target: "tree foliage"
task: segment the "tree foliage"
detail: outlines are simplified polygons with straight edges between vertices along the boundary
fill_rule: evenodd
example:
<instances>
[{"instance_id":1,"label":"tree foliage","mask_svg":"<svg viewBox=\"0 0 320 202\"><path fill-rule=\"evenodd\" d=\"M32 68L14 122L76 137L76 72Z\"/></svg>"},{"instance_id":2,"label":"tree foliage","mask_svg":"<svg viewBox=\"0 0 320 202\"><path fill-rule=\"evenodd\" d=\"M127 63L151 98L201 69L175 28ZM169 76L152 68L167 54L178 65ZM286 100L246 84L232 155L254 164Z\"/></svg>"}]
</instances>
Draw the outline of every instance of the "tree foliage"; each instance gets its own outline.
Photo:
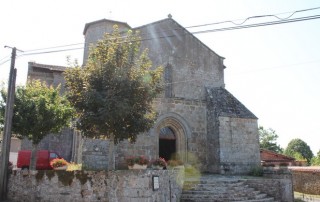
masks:
<instances>
[{"instance_id":1,"label":"tree foliage","mask_svg":"<svg viewBox=\"0 0 320 202\"><path fill-rule=\"evenodd\" d=\"M314 156L311 160L311 165L316 166L320 166L320 150L319 150L316 156Z\"/></svg>"},{"instance_id":2,"label":"tree foliage","mask_svg":"<svg viewBox=\"0 0 320 202\"><path fill-rule=\"evenodd\" d=\"M93 138L112 138L115 143L127 139L134 142L139 133L149 130L153 125L156 117L156 113L152 107L152 100L162 91L162 68L159 67L152 70L152 63L148 57L147 50L140 51L140 39L138 33L130 31L127 32L126 36L121 36L117 26L114 26L114 33L108 34L91 49L87 63L83 68L79 67L70 68L65 72L66 86L69 92L69 99L76 109L78 117L77 126L85 136Z\"/></svg>"},{"instance_id":3,"label":"tree foliage","mask_svg":"<svg viewBox=\"0 0 320 202\"><path fill-rule=\"evenodd\" d=\"M12 132L19 138L27 137L36 146L48 133L56 133L69 123L73 113L73 109L65 96L60 96L59 94L60 88L47 87L46 84L39 81L33 81L24 86L18 86L15 95L15 99L12 123ZM2 88L1 95L3 100L0 103L0 109L1 117L4 117L5 108L5 104L7 96L6 91ZM0 118L1 124L3 124L3 118Z\"/></svg>"},{"instance_id":4,"label":"tree foliage","mask_svg":"<svg viewBox=\"0 0 320 202\"><path fill-rule=\"evenodd\" d=\"M307 143L302 140L297 138L290 141L287 147L284 152L287 155L293 157L297 156L296 152L297 153L301 154L302 157L307 160L307 161L309 165L313 156L313 154L310 148L307 144Z\"/></svg>"},{"instance_id":5,"label":"tree foliage","mask_svg":"<svg viewBox=\"0 0 320 202\"><path fill-rule=\"evenodd\" d=\"M264 129L261 125L259 128L259 136L260 148L265 149L276 152L277 153L282 153L283 151L283 149L277 143L278 136L274 130L270 128L268 129Z\"/></svg>"}]
</instances>

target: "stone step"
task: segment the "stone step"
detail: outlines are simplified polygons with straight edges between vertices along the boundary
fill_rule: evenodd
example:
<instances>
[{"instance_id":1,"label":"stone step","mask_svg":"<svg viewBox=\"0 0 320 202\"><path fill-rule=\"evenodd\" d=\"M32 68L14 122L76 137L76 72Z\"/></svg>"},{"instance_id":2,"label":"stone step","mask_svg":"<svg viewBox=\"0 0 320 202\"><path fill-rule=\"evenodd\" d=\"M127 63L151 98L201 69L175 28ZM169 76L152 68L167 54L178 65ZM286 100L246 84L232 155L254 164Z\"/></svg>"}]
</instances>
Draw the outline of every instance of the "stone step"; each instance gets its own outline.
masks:
<instances>
[{"instance_id":1,"label":"stone step","mask_svg":"<svg viewBox=\"0 0 320 202\"><path fill-rule=\"evenodd\" d=\"M201 195L187 194L183 194L181 198L181 202L183 200L190 200L199 201L197 200L206 201L239 201L248 201L251 200L246 197L231 197L227 195L220 196L208 195L205 194Z\"/></svg>"},{"instance_id":2,"label":"stone step","mask_svg":"<svg viewBox=\"0 0 320 202\"><path fill-rule=\"evenodd\" d=\"M207 201L214 202L225 202L232 201L245 202L243 201L252 202L274 202L274 199L267 196L267 194L262 193L246 184L246 180L233 177L229 178L228 177L208 176L203 176L199 178L187 178L184 183L181 199L182 202L203 202Z\"/></svg>"},{"instance_id":3,"label":"stone step","mask_svg":"<svg viewBox=\"0 0 320 202\"><path fill-rule=\"evenodd\" d=\"M201 199L197 198L193 199L181 199L180 202L276 202L273 200L275 199L271 197L269 198L262 199L248 200L242 200L238 201L227 199Z\"/></svg>"},{"instance_id":4,"label":"stone step","mask_svg":"<svg viewBox=\"0 0 320 202\"><path fill-rule=\"evenodd\" d=\"M218 198L222 198L242 200L258 200L268 198L266 194L260 193L256 195L247 194L239 193L229 194L231 193L219 193L215 192L213 193L209 191L189 191L183 193L182 198L186 199L186 198L190 199L191 198L209 198L213 199Z\"/></svg>"},{"instance_id":5,"label":"stone step","mask_svg":"<svg viewBox=\"0 0 320 202\"><path fill-rule=\"evenodd\" d=\"M200 184L209 185L216 186L214 185L225 186L242 186L244 183L244 181L226 181L210 180L198 180L200 181L194 180L184 180L185 184Z\"/></svg>"},{"instance_id":6,"label":"stone step","mask_svg":"<svg viewBox=\"0 0 320 202\"><path fill-rule=\"evenodd\" d=\"M213 195L221 195L225 194L230 195L236 195L245 196L254 197L258 196L261 197L260 194L261 194L260 191L256 191L252 188L242 189L239 188L238 190L229 190L218 188L214 189L197 189L183 190L183 194L201 194L205 193Z\"/></svg>"},{"instance_id":7,"label":"stone step","mask_svg":"<svg viewBox=\"0 0 320 202\"><path fill-rule=\"evenodd\" d=\"M249 189L251 188L247 185L241 184L229 186L216 184L212 185L213 184L184 184L184 188L192 189L190 188L197 189L215 189L215 188L231 190L240 190Z\"/></svg>"}]
</instances>

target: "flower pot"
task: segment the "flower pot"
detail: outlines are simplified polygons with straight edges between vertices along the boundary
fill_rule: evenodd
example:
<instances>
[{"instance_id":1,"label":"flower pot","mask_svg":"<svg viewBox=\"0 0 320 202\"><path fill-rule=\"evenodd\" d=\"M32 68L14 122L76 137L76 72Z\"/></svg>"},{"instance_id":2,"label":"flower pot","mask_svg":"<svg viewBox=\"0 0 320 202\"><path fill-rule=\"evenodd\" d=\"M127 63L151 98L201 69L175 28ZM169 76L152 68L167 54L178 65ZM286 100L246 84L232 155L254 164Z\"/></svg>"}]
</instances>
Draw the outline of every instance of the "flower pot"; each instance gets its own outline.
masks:
<instances>
[{"instance_id":1,"label":"flower pot","mask_svg":"<svg viewBox=\"0 0 320 202\"><path fill-rule=\"evenodd\" d=\"M146 169L147 167L147 165L143 165L135 164L132 166L128 166L129 169Z\"/></svg>"},{"instance_id":2,"label":"flower pot","mask_svg":"<svg viewBox=\"0 0 320 202\"><path fill-rule=\"evenodd\" d=\"M66 170L67 169L67 165L64 166L53 168L55 170Z\"/></svg>"}]
</instances>

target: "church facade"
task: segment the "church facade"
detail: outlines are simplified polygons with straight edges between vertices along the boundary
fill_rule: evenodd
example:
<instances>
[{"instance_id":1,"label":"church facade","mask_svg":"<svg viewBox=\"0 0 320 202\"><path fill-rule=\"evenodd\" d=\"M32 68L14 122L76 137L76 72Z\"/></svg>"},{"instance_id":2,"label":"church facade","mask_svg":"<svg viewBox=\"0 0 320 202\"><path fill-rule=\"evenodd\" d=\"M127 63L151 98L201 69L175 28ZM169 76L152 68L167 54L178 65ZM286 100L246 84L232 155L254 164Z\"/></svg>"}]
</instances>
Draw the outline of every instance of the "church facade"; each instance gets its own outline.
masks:
<instances>
[{"instance_id":1,"label":"church facade","mask_svg":"<svg viewBox=\"0 0 320 202\"><path fill-rule=\"evenodd\" d=\"M87 59L90 45L94 45L97 40L101 39L106 32L112 32L113 27L116 23L121 31L126 31L130 29L140 31L142 49L149 48L149 56L155 67L160 65L164 67L165 91L153 103L159 114L154 127L149 131L138 136L136 143L132 144L126 141L121 142L114 147L113 154L116 169L126 168L125 159L129 156L143 155L151 159L162 157L168 160L174 155L179 157L185 164L195 166L202 172L239 174L248 173L252 167L260 166L260 156L257 117L229 92L225 89L224 74L225 67L223 63L224 58L220 56L204 44L169 16L168 18L139 27L133 28L126 23L104 19L86 24L83 33L85 37L84 65ZM109 169L108 158L110 145L108 141L83 138L77 141L77 158L87 169Z\"/></svg>"},{"instance_id":2,"label":"church facade","mask_svg":"<svg viewBox=\"0 0 320 202\"><path fill-rule=\"evenodd\" d=\"M154 107L158 110L159 116L153 129L146 133L140 135L135 145L124 141L116 146L115 154L116 166L120 168L128 155L144 155L150 158L163 157L168 159L176 153L187 164L195 164L202 172L223 173L246 173L253 167L260 165L260 155L258 134L257 117L252 113L231 94L225 88L223 58L209 48L169 16L165 19L135 28L131 27L126 23L104 19L86 24L83 33L85 37L84 64L88 56L89 46L94 44L97 40L101 39L106 32L112 32L115 23L123 33L130 29L139 30L141 38L141 49L148 48L150 58L154 66L164 66L165 89L163 94L154 101Z\"/></svg>"}]
</instances>

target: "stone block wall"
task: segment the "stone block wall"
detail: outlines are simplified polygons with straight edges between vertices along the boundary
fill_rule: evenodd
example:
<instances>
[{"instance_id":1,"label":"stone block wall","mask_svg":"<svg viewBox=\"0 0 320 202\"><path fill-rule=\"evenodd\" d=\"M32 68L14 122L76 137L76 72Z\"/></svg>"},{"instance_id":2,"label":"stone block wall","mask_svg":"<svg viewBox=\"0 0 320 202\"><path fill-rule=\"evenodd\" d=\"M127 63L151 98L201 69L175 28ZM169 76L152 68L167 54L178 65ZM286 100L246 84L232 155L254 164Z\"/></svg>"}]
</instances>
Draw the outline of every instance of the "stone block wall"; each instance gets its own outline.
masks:
<instances>
[{"instance_id":1,"label":"stone block wall","mask_svg":"<svg viewBox=\"0 0 320 202\"><path fill-rule=\"evenodd\" d=\"M205 99L205 86L220 87L224 87L224 71L223 58L214 52L194 36L173 20L169 19L163 20L137 28L141 33L142 38L150 38L154 40L141 40L141 47L143 49L148 48L150 58L153 63L153 66L161 66L165 67L168 65L172 66L173 97L191 99Z\"/></svg>"},{"instance_id":2,"label":"stone block wall","mask_svg":"<svg viewBox=\"0 0 320 202\"><path fill-rule=\"evenodd\" d=\"M119 169L125 169L127 168L126 159L127 158L131 156L144 156L148 158L150 160L157 158L159 155L159 151L158 147L159 143L158 138L150 133L143 133L138 136L137 140L134 144L129 142L130 141L124 141L115 146L115 150L116 168Z\"/></svg>"},{"instance_id":3,"label":"stone block wall","mask_svg":"<svg viewBox=\"0 0 320 202\"><path fill-rule=\"evenodd\" d=\"M300 192L300 193L316 195L320 195L320 170L318 169L313 170L311 169L306 170L300 169L302 170L295 169L291 171L293 176L293 183L294 191Z\"/></svg>"},{"instance_id":4,"label":"stone block wall","mask_svg":"<svg viewBox=\"0 0 320 202\"><path fill-rule=\"evenodd\" d=\"M38 146L38 149L41 150L41 149L46 150L55 151L61 156L68 161L73 161L72 156L73 156L72 149L74 145L73 140L74 142L74 130L71 128L64 128L60 133L56 134L49 134L43 139L41 141ZM31 150L32 148L32 143L26 138L22 140L21 146L21 150Z\"/></svg>"},{"instance_id":5,"label":"stone block wall","mask_svg":"<svg viewBox=\"0 0 320 202\"><path fill-rule=\"evenodd\" d=\"M109 142L110 141L97 139L84 138L82 139L83 145L82 143L81 157L82 161L81 162L84 169L89 170L107 170L108 168L108 162L109 152L108 147L109 149Z\"/></svg>"},{"instance_id":6,"label":"stone block wall","mask_svg":"<svg viewBox=\"0 0 320 202\"><path fill-rule=\"evenodd\" d=\"M187 145L187 147L183 153L189 152L191 157L193 155L199 165L201 170L205 171L204 162L206 162L207 153L206 140L206 107L204 101L183 99L163 98L159 98L154 101L154 105L157 109L159 114L159 118L156 122L161 122L161 116L172 113L184 119L186 126L183 126L191 130L189 135L185 130L185 137L180 139L185 142L179 143ZM150 160L159 157L159 135L155 129L151 129L151 130L138 136L137 141L133 144L127 141L123 141L114 147L115 149L115 161L117 170L126 168L126 158L130 156L138 156L143 155L150 159ZM97 140L83 139L82 163L86 168L88 164L91 169L98 170L107 168L109 142L106 140ZM100 162L98 166L96 162Z\"/></svg>"},{"instance_id":7,"label":"stone block wall","mask_svg":"<svg viewBox=\"0 0 320 202\"><path fill-rule=\"evenodd\" d=\"M47 85L56 87L60 85L61 91L60 89L61 94L65 92L65 81L63 73L65 71L66 67L60 66L49 65L34 63L36 62L29 62L28 65L28 77L27 82L34 80L39 80L42 82L46 82Z\"/></svg>"},{"instance_id":8,"label":"stone block wall","mask_svg":"<svg viewBox=\"0 0 320 202\"><path fill-rule=\"evenodd\" d=\"M220 146L220 152L221 172L234 173L240 174L243 173L247 173L252 168L260 165L260 152L257 125L257 120L253 119L235 118L225 117L219 117L219 130L220 134L219 138Z\"/></svg>"},{"instance_id":9,"label":"stone block wall","mask_svg":"<svg viewBox=\"0 0 320 202\"><path fill-rule=\"evenodd\" d=\"M159 118L156 122L161 123L161 117L170 114L165 118L170 118L171 113L174 120L173 114L180 117L185 121L178 124L184 125L185 131L183 131L185 137L181 138L177 137L180 141L186 141L179 144L186 144L186 151L178 151L184 153L188 153L189 156L193 156L199 164L201 170L205 171L205 165L207 153L206 140L207 126L206 103L201 100L182 99L176 98L161 98L154 100L154 105L157 110L159 114ZM158 141L159 137L159 134L153 134ZM190 129L189 135L187 129Z\"/></svg>"},{"instance_id":10,"label":"stone block wall","mask_svg":"<svg viewBox=\"0 0 320 202\"><path fill-rule=\"evenodd\" d=\"M86 61L89 55L89 51L91 46L96 44L98 40L104 39L103 38L104 34L107 33L112 33L113 31L113 26L116 24L118 27L120 32L129 30L130 27L125 23L118 22L110 20L99 20L94 22L88 23L86 24L85 29L83 34L85 35L85 42L84 53L83 64L86 64Z\"/></svg>"},{"instance_id":11,"label":"stone block wall","mask_svg":"<svg viewBox=\"0 0 320 202\"><path fill-rule=\"evenodd\" d=\"M10 175L8 189L8 200L15 202L34 202L38 201L59 202L63 201L78 202L90 202L94 201L117 202L144 202L167 201L178 202L181 194L181 188L183 176L179 171L167 170L125 170L127 171L99 172L85 172L77 171L73 172L59 171L39 171L33 174L28 174L24 176L22 172L16 171ZM152 176L159 176L159 189L153 191L152 180Z\"/></svg>"},{"instance_id":12,"label":"stone block wall","mask_svg":"<svg viewBox=\"0 0 320 202\"><path fill-rule=\"evenodd\" d=\"M253 179L246 179L245 184L248 185L256 190L258 190L262 192L262 193L266 193L269 197L270 196L274 197L275 201L287 202L291 202L294 201L292 186L292 179L288 178L281 179L281 178L268 179L264 178L259 179L255 178Z\"/></svg>"}]
</instances>

